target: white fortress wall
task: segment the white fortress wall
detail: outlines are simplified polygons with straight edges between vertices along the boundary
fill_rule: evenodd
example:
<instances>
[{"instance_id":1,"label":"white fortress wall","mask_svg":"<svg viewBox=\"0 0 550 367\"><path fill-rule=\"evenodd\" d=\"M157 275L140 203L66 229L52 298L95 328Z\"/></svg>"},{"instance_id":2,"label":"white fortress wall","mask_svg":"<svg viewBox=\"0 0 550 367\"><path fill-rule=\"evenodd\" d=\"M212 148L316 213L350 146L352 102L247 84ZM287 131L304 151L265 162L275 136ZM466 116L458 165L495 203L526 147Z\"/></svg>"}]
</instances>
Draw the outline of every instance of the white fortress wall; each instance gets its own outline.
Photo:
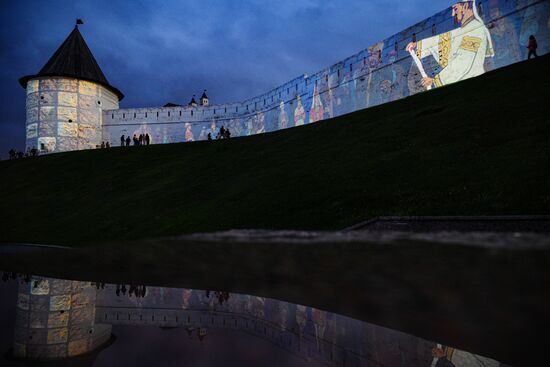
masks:
<instances>
[{"instance_id":1,"label":"white fortress wall","mask_svg":"<svg viewBox=\"0 0 550 367\"><path fill-rule=\"evenodd\" d=\"M455 21L450 7L315 74L298 77L268 92L238 103L191 107L134 108L103 111L103 139L114 145L120 145L120 136L147 133L152 137L152 144L204 140L210 132L214 138L222 125L230 130L233 137L246 136L312 123L403 98L426 90L419 69L405 49L410 42L417 41L416 53L426 74L433 79L432 87L437 88L524 60L527 54L526 46L529 35L536 35L539 47L538 52L540 56L550 51L550 1L534 0L492 1L484 0L475 2L477 17L465 24Z\"/></svg>"}]
</instances>

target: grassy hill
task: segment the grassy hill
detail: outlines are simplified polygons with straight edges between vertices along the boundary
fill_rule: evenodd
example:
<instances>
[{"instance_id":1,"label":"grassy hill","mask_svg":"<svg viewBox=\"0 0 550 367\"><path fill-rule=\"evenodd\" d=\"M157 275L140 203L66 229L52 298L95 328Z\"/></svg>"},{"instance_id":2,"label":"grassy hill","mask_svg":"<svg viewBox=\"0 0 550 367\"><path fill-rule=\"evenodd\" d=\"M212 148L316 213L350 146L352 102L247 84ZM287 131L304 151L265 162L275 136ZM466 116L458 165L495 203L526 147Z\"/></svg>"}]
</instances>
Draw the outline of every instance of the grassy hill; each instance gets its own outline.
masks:
<instances>
[{"instance_id":1,"label":"grassy hill","mask_svg":"<svg viewBox=\"0 0 550 367\"><path fill-rule=\"evenodd\" d=\"M203 142L71 152L24 160L0 162L0 241L13 241L64 244L157 237L200 231L214 231L234 228L339 229L378 215L447 215L550 214L550 152L549 75L550 57L546 56L489 73L484 76L391 103L303 127L228 141Z\"/></svg>"}]
</instances>

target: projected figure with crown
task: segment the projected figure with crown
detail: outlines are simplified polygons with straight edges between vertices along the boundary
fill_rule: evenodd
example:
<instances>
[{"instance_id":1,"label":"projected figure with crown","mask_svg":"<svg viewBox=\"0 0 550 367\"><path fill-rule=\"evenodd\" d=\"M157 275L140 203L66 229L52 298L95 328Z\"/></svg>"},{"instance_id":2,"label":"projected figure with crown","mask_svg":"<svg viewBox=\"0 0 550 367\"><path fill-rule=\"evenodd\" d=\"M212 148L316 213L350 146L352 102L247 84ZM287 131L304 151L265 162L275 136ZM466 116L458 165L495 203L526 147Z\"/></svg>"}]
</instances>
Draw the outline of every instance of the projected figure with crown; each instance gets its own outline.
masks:
<instances>
[{"instance_id":1,"label":"projected figure with crown","mask_svg":"<svg viewBox=\"0 0 550 367\"><path fill-rule=\"evenodd\" d=\"M410 52L416 50L416 55L421 59L431 55L438 63L441 69L434 77L424 76L421 84L428 89L434 85L438 87L480 75L485 72L484 66L485 58L494 56L494 52L490 33L478 14L475 1L463 0L452 6L452 15L459 26L457 29L416 42L410 42L405 49Z\"/></svg>"}]
</instances>

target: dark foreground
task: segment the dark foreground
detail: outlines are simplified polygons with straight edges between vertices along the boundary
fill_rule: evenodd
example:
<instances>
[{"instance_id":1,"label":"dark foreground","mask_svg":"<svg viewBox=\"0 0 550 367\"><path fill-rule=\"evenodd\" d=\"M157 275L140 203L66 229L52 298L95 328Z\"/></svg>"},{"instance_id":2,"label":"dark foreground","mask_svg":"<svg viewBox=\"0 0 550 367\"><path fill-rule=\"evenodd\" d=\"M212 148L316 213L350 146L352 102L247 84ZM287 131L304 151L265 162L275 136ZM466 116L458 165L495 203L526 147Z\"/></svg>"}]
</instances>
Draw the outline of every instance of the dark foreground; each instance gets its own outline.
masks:
<instances>
[{"instance_id":1,"label":"dark foreground","mask_svg":"<svg viewBox=\"0 0 550 367\"><path fill-rule=\"evenodd\" d=\"M318 308L443 343L513 365L531 365L540 359L540 354L525 352L529 350L544 350L547 341L544 336L550 325L547 311L550 307L549 286L550 238L545 234L493 233L466 233L414 234L385 232L371 233L242 232L230 232L220 234L109 244L72 250L47 250L19 253L12 248L0 255L0 269L70 279L223 290L273 298Z\"/></svg>"},{"instance_id":2,"label":"dark foreground","mask_svg":"<svg viewBox=\"0 0 550 367\"><path fill-rule=\"evenodd\" d=\"M87 242L135 240L240 228L338 230L375 216L464 215L546 215L550 214L549 125L550 54L542 57L487 73L482 76L397 101L306 126L225 141L157 145L72 152L21 160L0 162L0 242L33 242L74 246Z\"/></svg>"}]
</instances>

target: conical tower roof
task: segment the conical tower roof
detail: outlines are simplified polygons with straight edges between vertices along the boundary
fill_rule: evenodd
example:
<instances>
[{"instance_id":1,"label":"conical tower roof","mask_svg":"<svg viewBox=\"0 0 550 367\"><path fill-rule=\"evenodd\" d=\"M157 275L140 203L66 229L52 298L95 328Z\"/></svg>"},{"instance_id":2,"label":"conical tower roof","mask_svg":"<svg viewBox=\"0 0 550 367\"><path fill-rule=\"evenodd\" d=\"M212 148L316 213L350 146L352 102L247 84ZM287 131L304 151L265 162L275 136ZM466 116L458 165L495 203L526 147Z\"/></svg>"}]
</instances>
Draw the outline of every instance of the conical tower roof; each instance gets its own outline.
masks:
<instances>
[{"instance_id":1,"label":"conical tower roof","mask_svg":"<svg viewBox=\"0 0 550 367\"><path fill-rule=\"evenodd\" d=\"M25 76L19 79L20 84L25 88L29 80L39 77L49 76L68 77L85 80L97 83L104 86L109 89L118 96L119 100L123 100L124 96L118 89L110 85L77 27L77 25L49 60L42 68L38 74Z\"/></svg>"}]
</instances>

